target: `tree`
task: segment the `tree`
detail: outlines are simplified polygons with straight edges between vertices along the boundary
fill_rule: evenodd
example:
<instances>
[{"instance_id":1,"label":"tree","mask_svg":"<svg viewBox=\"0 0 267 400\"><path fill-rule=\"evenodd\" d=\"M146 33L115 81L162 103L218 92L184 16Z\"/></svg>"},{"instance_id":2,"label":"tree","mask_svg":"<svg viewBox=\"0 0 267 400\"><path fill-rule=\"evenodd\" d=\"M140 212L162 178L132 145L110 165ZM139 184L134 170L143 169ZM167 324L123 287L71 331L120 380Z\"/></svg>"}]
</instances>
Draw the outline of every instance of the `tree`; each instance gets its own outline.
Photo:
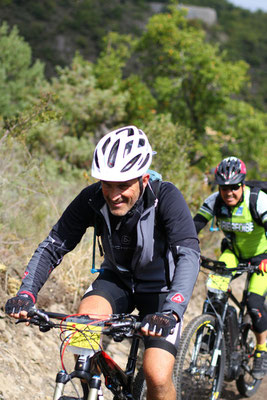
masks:
<instances>
[{"instance_id":1,"label":"tree","mask_svg":"<svg viewBox=\"0 0 267 400\"><path fill-rule=\"evenodd\" d=\"M170 7L170 13L154 15L149 21L147 27L139 42L137 47L143 67L142 71L144 79L152 90L158 102L160 112L171 112L173 121L181 122L193 131L195 139L199 140L204 135L207 122L211 116L215 119L218 114L225 106L229 97L238 94L243 86L247 83L248 79L246 74L248 66L245 62L241 61L235 63L226 61L226 53L220 53L218 46L209 44L205 40L204 32L194 27L190 26L184 16L186 11L179 10L175 4Z\"/></svg>"},{"instance_id":2,"label":"tree","mask_svg":"<svg viewBox=\"0 0 267 400\"><path fill-rule=\"evenodd\" d=\"M221 144L222 155L225 156L233 154L245 161L248 167L248 173L251 178L256 178L262 176L266 178L267 162L266 158L267 148L266 140L267 120L267 114L255 109L253 106L245 102L229 99L226 108L227 113L222 113L213 124L220 132Z\"/></svg>"},{"instance_id":3,"label":"tree","mask_svg":"<svg viewBox=\"0 0 267 400\"><path fill-rule=\"evenodd\" d=\"M32 65L31 52L31 47L18 35L18 30L15 26L10 32L7 24L3 23L0 28L0 116L5 117L12 117L29 107L32 103L34 98L38 96L41 87L45 85L44 74L44 66L38 60Z\"/></svg>"}]
</instances>

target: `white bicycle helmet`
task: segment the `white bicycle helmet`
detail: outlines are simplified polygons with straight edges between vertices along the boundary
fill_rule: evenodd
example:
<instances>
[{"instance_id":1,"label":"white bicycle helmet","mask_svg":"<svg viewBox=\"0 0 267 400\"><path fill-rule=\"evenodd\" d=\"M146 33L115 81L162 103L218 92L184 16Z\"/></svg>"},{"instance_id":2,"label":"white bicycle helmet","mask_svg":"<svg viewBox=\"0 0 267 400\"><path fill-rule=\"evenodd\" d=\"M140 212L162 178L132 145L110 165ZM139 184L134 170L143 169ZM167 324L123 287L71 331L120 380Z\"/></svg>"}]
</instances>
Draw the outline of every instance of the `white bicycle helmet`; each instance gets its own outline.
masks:
<instances>
[{"instance_id":1,"label":"white bicycle helmet","mask_svg":"<svg viewBox=\"0 0 267 400\"><path fill-rule=\"evenodd\" d=\"M143 131L134 126L127 126L113 131L107 134L100 140L95 149L93 159L91 174L96 179L108 181L121 182L141 177L148 170L152 160L152 150L147 137Z\"/></svg>"}]
</instances>

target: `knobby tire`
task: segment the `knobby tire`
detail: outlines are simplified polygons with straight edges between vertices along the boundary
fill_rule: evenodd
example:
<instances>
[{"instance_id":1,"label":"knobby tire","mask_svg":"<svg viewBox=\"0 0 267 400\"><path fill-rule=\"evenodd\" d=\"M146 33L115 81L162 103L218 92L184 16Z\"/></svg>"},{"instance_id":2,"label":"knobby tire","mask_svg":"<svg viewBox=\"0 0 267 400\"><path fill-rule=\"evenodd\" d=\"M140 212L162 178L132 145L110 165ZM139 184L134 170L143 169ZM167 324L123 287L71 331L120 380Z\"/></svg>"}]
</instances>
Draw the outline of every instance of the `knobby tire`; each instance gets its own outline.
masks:
<instances>
[{"instance_id":1,"label":"knobby tire","mask_svg":"<svg viewBox=\"0 0 267 400\"><path fill-rule=\"evenodd\" d=\"M253 396L258 390L262 380L253 378L251 372L253 365L253 356L256 344L256 340L255 335L252 330L251 324L248 316L245 316L245 321L247 319L247 323L244 325L242 333L243 345L242 344L243 356L243 364L244 368L242 368L241 374L236 381L236 385L238 390L241 395L248 398Z\"/></svg>"},{"instance_id":2,"label":"knobby tire","mask_svg":"<svg viewBox=\"0 0 267 400\"><path fill-rule=\"evenodd\" d=\"M194 318L186 327L181 337L178 349L174 371L174 381L177 391L177 400L208 400L219 399L221 392L224 379L225 355L225 347L224 338L222 338L220 346L220 352L218 356L214 374L212 377L208 374L214 350L214 344L218 333L217 328L216 319L213 315L204 314Z\"/></svg>"},{"instance_id":3,"label":"knobby tire","mask_svg":"<svg viewBox=\"0 0 267 400\"><path fill-rule=\"evenodd\" d=\"M133 386L133 399L136 400L146 400L146 395L147 391L145 379L144 374L143 367L140 367L135 378Z\"/></svg>"}]
</instances>

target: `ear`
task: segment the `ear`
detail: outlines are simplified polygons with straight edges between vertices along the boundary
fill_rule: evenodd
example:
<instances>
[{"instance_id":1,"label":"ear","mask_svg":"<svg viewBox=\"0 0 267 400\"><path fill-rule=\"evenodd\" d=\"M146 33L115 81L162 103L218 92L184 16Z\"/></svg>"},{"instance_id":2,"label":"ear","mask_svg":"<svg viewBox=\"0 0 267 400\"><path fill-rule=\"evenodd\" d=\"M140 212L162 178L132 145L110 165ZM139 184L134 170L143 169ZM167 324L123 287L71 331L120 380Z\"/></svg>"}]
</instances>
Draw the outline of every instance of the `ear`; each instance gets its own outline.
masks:
<instances>
[{"instance_id":1,"label":"ear","mask_svg":"<svg viewBox=\"0 0 267 400\"><path fill-rule=\"evenodd\" d=\"M143 187L144 189L147 185L149 180L150 175L147 173L142 176Z\"/></svg>"}]
</instances>

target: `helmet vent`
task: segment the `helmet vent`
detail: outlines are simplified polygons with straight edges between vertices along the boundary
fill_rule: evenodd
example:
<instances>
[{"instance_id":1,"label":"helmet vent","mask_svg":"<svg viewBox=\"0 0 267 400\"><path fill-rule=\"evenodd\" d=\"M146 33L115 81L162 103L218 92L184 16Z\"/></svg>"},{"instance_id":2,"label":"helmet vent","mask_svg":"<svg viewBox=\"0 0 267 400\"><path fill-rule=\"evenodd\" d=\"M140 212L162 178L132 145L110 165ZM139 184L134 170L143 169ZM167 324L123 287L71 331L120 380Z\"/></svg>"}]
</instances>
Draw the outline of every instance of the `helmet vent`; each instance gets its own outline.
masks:
<instances>
[{"instance_id":1,"label":"helmet vent","mask_svg":"<svg viewBox=\"0 0 267 400\"><path fill-rule=\"evenodd\" d=\"M128 131L128 136L133 136L134 135L134 131L131 127Z\"/></svg>"},{"instance_id":2,"label":"helmet vent","mask_svg":"<svg viewBox=\"0 0 267 400\"><path fill-rule=\"evenodd\" d=\"M97 167L98 168L99 168L99 164L98 159L97 150L95 153L95 158L94 156L95 163Z\"/></svg>"},{"instance_id":3,"label":"helmet vent","mask_svg":"<svg viewBox=\"0 0 267 400\"><path fill-rule=\"evenodd\" d=\"M108 167L113 168L115 164L116 159L118 152L119 145L120 141L120 139L118 139L113 145L108 158L108 162L107 163Z\"/></svg>"},{"instance_id":4,"label":"helmet vent","mask_svg":"<svg viewBox=\"0 0 267 400\"><path fill-rule=\"evenodd\" d=\"M132 148L133 142L134 141L130 141L125 145L124 156L124 157L128 154L129 154Z\"/></svg>"},{"instance_id":5,"label":"helmet vent","mask_svg":"<svg viewBox=\"0 0 267 400\"><path fill-rule=\"evenodd\" d=\"M102 147L102 152L104 156L107 147L111 140L109 137L105 142Z\"/></svg>"},{"instance_id":6,"label":"helmet vent","mask_svg":"<svg viewBox=\"0 0 267 400\"><path fill-rule=\"evenodd\" d=\"M125 165L121 171L121 172L125 172L131 169L134 164L136 164L136 163L140 157L140 154L139 154L136 156L130 161Z\"/></svg>"},{"instance_id":7,"label":"helmet vent","mask_svg":"<svg viewBox=\"0 0 267 400\"><path fill-rule=\"evenodd\" d=\"M138 147L142 147L145 146L145 141L142 137L142 139L139 139Z\"/></svg>"},{"instance_id":8,"label":"helmet vent","mask_svg":"<svg viewBox=\"0 0 267 400\"><path fill-rule=\"evenodd\" d=\"M147 164L150 157L150 156L148 153L145 158L145 159L141 165L138 169L139 171L141 169Z\"/></svg>"}]
</instances>

